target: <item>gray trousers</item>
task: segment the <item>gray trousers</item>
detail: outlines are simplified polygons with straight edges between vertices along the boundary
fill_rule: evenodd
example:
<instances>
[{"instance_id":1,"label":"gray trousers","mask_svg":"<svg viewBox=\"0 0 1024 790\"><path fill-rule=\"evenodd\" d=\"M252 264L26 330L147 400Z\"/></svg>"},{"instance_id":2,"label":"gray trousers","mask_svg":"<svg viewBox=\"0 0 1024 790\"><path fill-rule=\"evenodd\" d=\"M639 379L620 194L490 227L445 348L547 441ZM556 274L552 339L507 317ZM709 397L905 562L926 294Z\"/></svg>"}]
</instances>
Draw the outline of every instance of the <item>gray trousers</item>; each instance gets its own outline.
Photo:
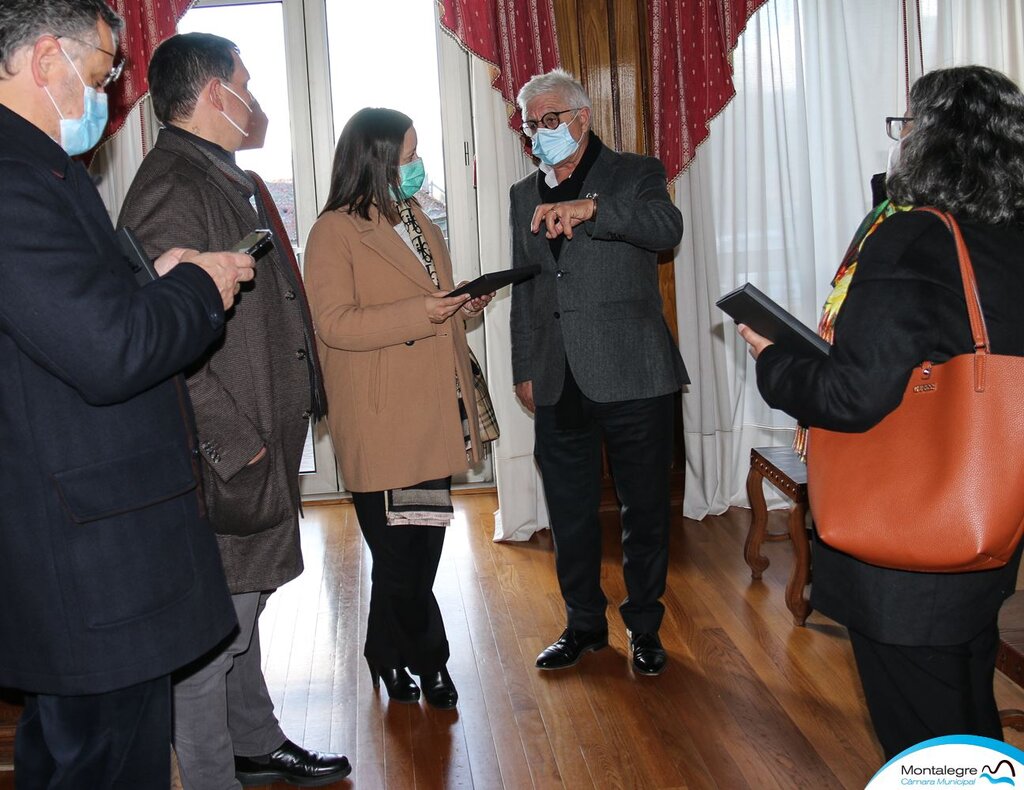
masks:
<instances>
[{"instance_id":1,"label":"gray trousers","mask_svg":"<svg viewBox=\"0 0 1024 790\"><path fill-rule=\"evenodd\" d=\"M182 784L185 790L238 790L241 786L235 777L234 756L256 756L271 753L287 740L274 713L274 708L262 672L258 620L271 592L252 592L232 595L240 628L235 638L209 661L175 683L173 689L174 719L173 727L174 743Z\"/></svg>"}]
</instances>

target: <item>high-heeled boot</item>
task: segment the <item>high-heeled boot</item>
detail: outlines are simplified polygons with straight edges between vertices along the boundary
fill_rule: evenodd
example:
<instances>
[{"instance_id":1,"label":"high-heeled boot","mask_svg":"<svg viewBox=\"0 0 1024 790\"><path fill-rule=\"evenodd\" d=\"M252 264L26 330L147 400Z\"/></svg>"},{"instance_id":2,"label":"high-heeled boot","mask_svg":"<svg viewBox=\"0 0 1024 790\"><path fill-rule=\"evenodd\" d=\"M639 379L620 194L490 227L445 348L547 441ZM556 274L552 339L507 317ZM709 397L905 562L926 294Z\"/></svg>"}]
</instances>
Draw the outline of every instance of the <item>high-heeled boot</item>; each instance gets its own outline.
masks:
<instances>
[{"instance_id":1,"label":"high-heeled boot","mask_svg":"<svg viewBox=\"0 0 1024 790\"><path fill-rule=\"evenodd\" d=\"M423 674L419 676L424 697L431 706L440 709L450 709L455 708L458 700L458 693L445 666L437 671Z\"/></svg>"},{"instance_id":2,"label":"high-heeled boot","mask_svg":"<svg viewBox=\"0 0 1024 790\"><path fill-rule=\"evenodd\" d=\"M369 668L374 688L379 688L379 681L382 680L391 700L403 703L416 703L420 697L420 690L404 667L396 668L386 668L378 667L367 658L367 664Z\"/></svg>"}]
</instances>

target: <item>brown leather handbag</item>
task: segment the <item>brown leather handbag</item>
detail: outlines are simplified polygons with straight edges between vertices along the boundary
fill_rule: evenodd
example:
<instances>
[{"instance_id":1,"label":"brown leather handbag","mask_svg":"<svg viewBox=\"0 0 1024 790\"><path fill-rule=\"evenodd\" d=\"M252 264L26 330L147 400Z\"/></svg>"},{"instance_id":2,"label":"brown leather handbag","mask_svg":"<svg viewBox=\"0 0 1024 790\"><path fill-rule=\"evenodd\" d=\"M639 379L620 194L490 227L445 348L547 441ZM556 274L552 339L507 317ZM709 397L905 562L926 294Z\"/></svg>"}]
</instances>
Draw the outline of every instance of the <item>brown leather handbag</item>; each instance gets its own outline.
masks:
<instances>
[{"instance_id":1,"label":"brown leather handbag","mask_svg":"<svg viewBox=\"0 0 1024 790\"><path fill-rule=\"evenodd\" d=\"M1024 357L991 354L988 335L979 301L973 269L959 226L950 214L927 208L943 220L955 239L975 350L936 365L926 361L913 371L899 406L874 427L863 433L842 433L812 427L808 437L808 492L811 509L820 538L829 545L872 565L912 571L958 572L988 569L1004 565L1014 552L1024 530Z\"/></svg>"}]
</instances>

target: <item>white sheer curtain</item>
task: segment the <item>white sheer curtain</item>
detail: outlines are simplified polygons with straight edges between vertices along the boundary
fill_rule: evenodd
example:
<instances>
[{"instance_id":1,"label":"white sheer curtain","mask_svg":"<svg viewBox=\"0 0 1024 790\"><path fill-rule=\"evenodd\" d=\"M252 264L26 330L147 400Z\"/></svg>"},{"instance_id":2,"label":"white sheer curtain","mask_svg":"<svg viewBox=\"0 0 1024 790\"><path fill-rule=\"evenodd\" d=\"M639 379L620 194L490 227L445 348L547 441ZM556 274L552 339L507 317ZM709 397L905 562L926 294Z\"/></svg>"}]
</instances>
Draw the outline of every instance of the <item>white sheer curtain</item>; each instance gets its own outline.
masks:
<instances>
[{"instance_id":1,"label":"white sheer curtain","mask_svg":"<svg viewBox=\"0 0 1024 790\"><path fill-rule=\"evenodd\" d=\"M90 165L90 172L97 183L97 188L112 219L115 224L123 200L145 155L154 142L157 128L155 118L152 114L150 101L148 94L131 112L117 134L103 144L94 157Z\"/></svg>"},{"instance_id":2,"label":"white sheer curtain","mask_svg":"<svg viewBox=\"0 0 1024 790\"><path fill-rule=\"evenodd\" d=\"M816 325L818 310L847 241L870 204L869 176L885 168L888 143L883 126L884 116L900 114L902 40L898 4L890 0L826 3L771 0L751 20L734 53L735 99L712 124L710 138L676 186L676 196L688 225L676 262L682 352L694 381L682 398L687 465L684 514L692 519L724 511L729 505L747 504L744 486L751 446L788 444L792 439L793 420L768 408L757 393L753 363L732 324L713 304L720 295L749 280L809 325Z\"/></svg>"},{"instance_id":3,"label":"white sheer curtain","mask_svg":"<svg viewBox=\"0 0 1024 790\"><path fill-rule=\"evenodd\" d=\"M922 5L925 22L925 66L931 68L975 63L989 66L1004 72L1020 85L1024 85L1024 5L1018 0L926 0Z\"/></svg>"},{"instance_id":4,"label":"white sheer curtain","mask_svg":"<svg viewBox=\"0 0 1024 790\"><path fill-rule=\"evenodd\" d=\"M905 112L903 29L899 0L863 0L825 3L806 0L771 0L751 20L734 54L735 99L712 124L710 138L674 189L688 227L675 262L682 353L694 380L683 398L687 469L684 515L695 518L747 503L744 485L752 446L789 444L794 421L764 405L757 391L754 366L732 325L714 306L715 298L749 280L812 327L835 269L856 226L870 206L869 177L885 168L888 145L882 119ZM1020 83L1024 33L1020 0L926 0L922 5L925 68L980 62L1004 71ZM920 72L919 58L911 54L911 80Z\"/></svg>"},{"instance_id":5,"label":"white sheer curtain","mask_svg":"<svg viewBox=\"0 0 1024 790\"><path fill-rule=\"evenodd\" d=\"M510 358L509 319L510 293L504 289L488 308L486 315L487 380L502 434L492 447L499 502L495 520L495 540L527 540L535 531L549 526L542 486L533 458L533 419L515 399ZM491 66L476 58L472 58L471 88L474 111L474 133L476 153L480 257L482 272L511 267L509 224L509 187L533 169L507 124L508 115L501 96L491 87Z\"/></svg>"}]
</instances>

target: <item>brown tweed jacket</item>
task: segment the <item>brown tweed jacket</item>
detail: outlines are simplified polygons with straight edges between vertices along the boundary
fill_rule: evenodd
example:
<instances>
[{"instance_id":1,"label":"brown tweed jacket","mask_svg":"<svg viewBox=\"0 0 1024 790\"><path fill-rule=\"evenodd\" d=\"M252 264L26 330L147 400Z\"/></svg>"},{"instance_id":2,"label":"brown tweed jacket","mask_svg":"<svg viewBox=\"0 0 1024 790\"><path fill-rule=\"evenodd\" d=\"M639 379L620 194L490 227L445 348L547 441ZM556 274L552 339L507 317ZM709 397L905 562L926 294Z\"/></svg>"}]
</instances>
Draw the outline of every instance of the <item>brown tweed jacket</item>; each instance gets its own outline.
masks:
<instances>
[{"instance_id":1,"label":"brown tweed jacket","mask_svg":"<svg viewBox=\"0 0 1024 790\"><path fill-rule=\"evenodd\" d=\"M255 280L245 285L228 317L225 334L189 372L188 384L198 427L206 500L232 593L272 589L297 576L303 570L298 531L298 467L309 424L310 386L304 347L301 290L294 281L290 266L274 250L258 262ZM193 138L165 129L141 166L126 197L118 225L131 227L151 256L174 246L206 250L229 249L261 223L256 210L235 179ZM251 467L247 463L265 446L268 454Z\"/></svg>"}]
</instances>

